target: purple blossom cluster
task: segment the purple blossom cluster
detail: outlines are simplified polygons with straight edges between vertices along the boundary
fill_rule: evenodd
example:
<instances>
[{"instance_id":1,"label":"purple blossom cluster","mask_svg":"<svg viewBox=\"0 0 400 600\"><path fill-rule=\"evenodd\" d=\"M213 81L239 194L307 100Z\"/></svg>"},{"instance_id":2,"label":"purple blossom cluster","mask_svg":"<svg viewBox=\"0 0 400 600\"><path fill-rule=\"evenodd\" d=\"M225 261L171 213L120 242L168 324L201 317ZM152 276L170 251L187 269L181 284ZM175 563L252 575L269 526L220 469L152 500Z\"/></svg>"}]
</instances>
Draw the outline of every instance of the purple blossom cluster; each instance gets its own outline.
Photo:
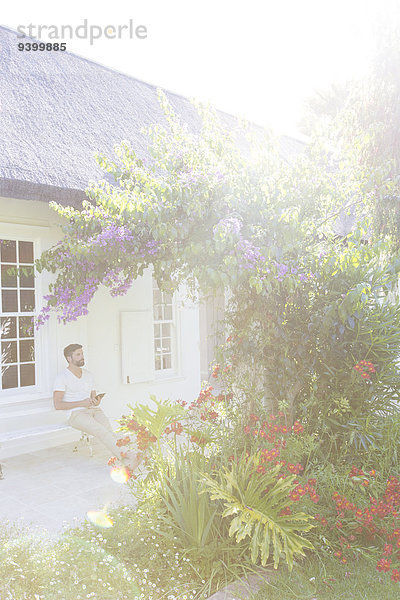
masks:
<instances>
[{"instance_id":1,"label":"purple blossom cluster","mask_svg":"<svg viewBox=\"0 0 400 600\"><path fill-rule=\"evenodd\" d=\"M155 255L158 251L159 250L159 246L158 242L154 240L149 240L145 245L146 251L147 249L147 254L151 255Z\"/></svg>"},{"instance_id":2,"label":"purple blossom cluster","mask_svg":"<svg viewBox=\"0 0 400 600\"><path fill-rule=\"evenodd\" d=\"M76 320L80 316L88 314L88 305L98 288L99 283L98 279L92 276L86 279L83 291L80 294L76 292L76 286L73 282L63 283L59 282L55 284L51 294L43 297L48 302L42 309L36 319L35 324L37 330L50 318L51 309L55 299L56 305L60 312L57 317L59 322L68 322Z\"/></svg>"},{"instance_id":3,"label":"purple blossom cluster","mask_svg":"<svg viewBox=\"0 0 400 600\"><path fill-rule=\"evenodd\" d=\"M124 273L122 269L114 269L110 271L103 277L102 282L105 286L109 287L111 296L115 297L117 296L126 294L132 285L133 281L133 277L128 275Z\"/></svg>"},{"instance_id":4,"label":"purple blossom cluster","mask_svg":"<svg viewBox=\"0 0 400 600\"><path fill-rule=\"evenodd\" d=\"M52 250L51 259L65 275L71 270L86 279L78 282L73 279L59 278L51 290L51 294L44 297L46 303L35 321L35 325L38 330L50 317L51 310L55 306L58 310L58 320L64 322L74 321L80 316L88 314L88 306L96 291L101 283L110 288L110 295L117 296L125 294L131 287L134 278L124 272L120 265L114 267L107 259L101 261L102 265L100 271L93 260L88 259L82 252L87 252L88 248L81 245L75 248L68 245L68 238L64 238L64 244L59 243ZM111 252L120 251L132 253L135 237L125 225L106 224L100 233L89 239L89 251L93 248L100 249L107 255ZM159 243L154 240L147 240L139 254L140 258L153 257L159 250ZM84 292L77 292L83 284ZM77 252L81 254L77 256Z\"/></svg>"},{"instance_id":5,"label":"purple blossom cluster","mask_svg":"<svg viewBox=\"0 0 400 600\"><path fill-rule=\"evenodd\" d=\"M239 265L245 269L251 269L255 268L265 261L265 257L261 254L260 249L251 242L243 238L238 241L236 245L237 252L238 250L240 254Z\"/></svg>"},{"instance_id":6,"label":"purple blossom cluster","mask_svg":"<svg viewBox=\"0 0 400 600\"><path fill-rule=\"evenodd\" d=\"M288 272L289 270L288 266L286 264L282 263L276 263L277 273L275 277L278 281L283 281L283 280Z\"/></svg>"},{"instance_id":7,"label":"purple blossom cluster","mask_svg":"<svg viewBox=\"0 0 400 600\"><path fill-rule=\"evenodd\" d=\"M204 181L214 180L219 183L225 179L225 175L217 168L206 173L197 168L187 166L183 169L177 174L177 180L178 184L185 188L189 188Z\"/></svg>"},{"instance_id":8,"label":"purple blossom cluster","mask_svg":"<svg viewBox=\"0 0 400 600\"><path fill-rule=\"evenodd\" d=\"M92 242L97 246L99 246L105 249L110 247L113 248L117 245L122 245L128 242L129 243L133 242L135 238L129 228L123 225L117 225L114 223L112 223L103 228L101 232L92 238Z\"/></svg>"},{"instance_id":9,"label":"purple blossom cluster","mask_svg":"<svg viewBox=\"0 0 400 600\"><path fill-rule=\"evenodd\" d=\"M300 271L300 266L293 266L289 269L288 264L275 262L275 265L277 272L274 278L281 282L285 279L286 276L294 275L298 275L299 281L304 282L315 276L312 272L306 274Z\"/></svg>"},{"instance_id":10,"label":"purple blossom cluster","mask_svg":"<svg viewBox=\"0 0 400 600\"><path fill-rule=\"evenodd\" d=\"M242 228L242 223L240 219L236 217L227 217L220 220L213 228L213 232L214 238L218 236L224 238L229 234L234 235L239 235Z\"/></svg>"},{"instance_id":11,"label":"purple blossom cluster","mask_svg":"<svg viewBox=\"0 0 400 600\"><path fill-rule=\"evenodd\" d=\"M200 182L204 175L199 171L192 168L187 168L189 169L180 172L177 177L177 180L180 185L185 188L189 188L196 184Z\"/></svg>"}]
</instances>

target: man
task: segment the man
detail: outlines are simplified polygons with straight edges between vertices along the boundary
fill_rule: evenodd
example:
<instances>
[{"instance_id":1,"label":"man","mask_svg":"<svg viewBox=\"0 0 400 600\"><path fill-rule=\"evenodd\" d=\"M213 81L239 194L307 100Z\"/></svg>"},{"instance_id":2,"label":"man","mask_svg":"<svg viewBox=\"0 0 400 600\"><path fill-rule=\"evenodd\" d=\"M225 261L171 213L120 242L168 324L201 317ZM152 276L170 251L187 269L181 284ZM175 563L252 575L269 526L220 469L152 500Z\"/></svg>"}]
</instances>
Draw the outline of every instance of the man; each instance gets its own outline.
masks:
<instances>
[{"instance_id":1,"label":"man","mask_svg":"<svg viewBox=\"0 0 400 600\"><path fill-rule=\"evenodd\" d=\"M78 344L70 344L64 348L64 355L68 364L67 368L58 375L55 381L53 391L53 400L55 409L68 411L68 424L75 428L98 438L109 450L112 456L120 456L120 449L117 443L118 438L112 429L110 422L99 406L101 399L96 393L94 381L90 372L82 368L85 363L82 345ZM139 462L133 452L127 452L128 466L133 470L138 466Z\"/></svg>"}]
</instances>

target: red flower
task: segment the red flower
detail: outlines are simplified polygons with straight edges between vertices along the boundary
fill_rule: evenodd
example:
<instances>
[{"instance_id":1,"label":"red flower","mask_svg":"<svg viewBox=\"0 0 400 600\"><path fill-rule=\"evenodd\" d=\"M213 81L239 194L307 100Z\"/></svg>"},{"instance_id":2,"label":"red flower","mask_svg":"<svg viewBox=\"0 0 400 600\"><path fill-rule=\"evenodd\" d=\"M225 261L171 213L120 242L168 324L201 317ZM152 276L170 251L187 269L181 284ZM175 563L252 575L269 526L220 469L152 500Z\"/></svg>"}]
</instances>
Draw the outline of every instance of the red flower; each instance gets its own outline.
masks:
<instances>
[{"instance_id":1,"label":"red flower","mask_svg":"<svg viewBox=\"0 0 400 600\"><path fill-rule=\"evenodd\" d=\"M183 427L181 423L177 422L173 422L172 421L170 430L178 435L180 435L183 431Z\"/></svg>"},{"instance_id":2,"label":"red flower","mask_svg":"<svg viewBox=\"0 0 400 600\"><path fill-rule=\"evenodd\" d=\"M379 571L386 572L390 570L391 560L392 559L386 559L382 558L378 561L376 569Z\"/></svg>"},{"instance_id":3,"label":"red flower","mask_svg":"<svg viewBox=\"0 0 400 600\"><path fill-rule=\"evenodd\" d=\"M296 490L292 490L289 495L291 500L293 501L297 501L301 498L300 497L299 493L296 492Z\"/></svg>"},{"instance_id":4,"label":"red flower","mask_svg":"<svg viewBox=\"0 0 400 600\"><path fill-rule=\"evenodd\" d=\"M290 515L292 514L292 512L290 508L291 507L286 507L286 508L281 510L279 514L279 516Z\"/></svg>"},{"instance_id":5,"label":"red flower","mask_svg":"<svg viewBox=\"0 0 400 600\"><path fill-rule=\"evenodd\" d=\"M293 425L293 430L295 434L299 434L303 432L304 432L304 428L302 424L297 421L295 421Z\"/></svg>"},{"instance_id":6,"label":"red flower","mask_svg":"<svg viewBox=\"0 0 400 600\"><path fill-rule=\"evenodd\" d=\"M393 569L392 572L391 579L396 582L399 582L400 580L400 571L397 569Z\"/></svg>"},{"instance_id":7,"label":"red flower","mask_svg":"<svg viewBox=\"0 0 400 600\"><path fill-rule=\"evenodd\" d=\"M130 443L130 439L128 435L127 437L118 439L116 442L116 445L119 447L126 445L128 445Z\"/></svg>"},{"instance_id":8,"label":"red flower","mask_svg":"<svg viewBox=\"0 0 400 600\"><path fill-rule=\"evenodd\" d=\"M393 545L391 544L387 544L385 543L383 551L383 555L386 556L388 556L392 554L393 549Z\"/></svg>"}]
</instances>

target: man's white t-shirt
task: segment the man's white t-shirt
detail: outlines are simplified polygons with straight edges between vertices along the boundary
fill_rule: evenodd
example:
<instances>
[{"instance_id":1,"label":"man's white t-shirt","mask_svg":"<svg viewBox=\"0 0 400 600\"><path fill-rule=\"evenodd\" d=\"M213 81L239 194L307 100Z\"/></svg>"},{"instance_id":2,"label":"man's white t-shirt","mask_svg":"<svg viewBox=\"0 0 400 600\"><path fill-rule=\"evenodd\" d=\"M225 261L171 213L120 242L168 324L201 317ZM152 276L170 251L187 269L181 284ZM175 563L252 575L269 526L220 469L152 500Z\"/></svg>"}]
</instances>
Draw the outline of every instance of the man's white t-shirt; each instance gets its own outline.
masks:
<instances>
[{"instance_id":1,"label":"man's white t-shirt","mask_svg":"<svg viewBox=\"0 0 400 600\"><path fill-rule=\"evenodd\" d=\"M64 392L63 402L71 402L80 401L90 397L90 392L96 389L93 377L90 372L82 368L82 375L80 378L76 376L67 368L56 376L53 388L53 391L60 391ZM68 414L74 411L84 410L84 407L76 407L71 409L71 411L64 411Z\"/></svg>"}]
</instances>

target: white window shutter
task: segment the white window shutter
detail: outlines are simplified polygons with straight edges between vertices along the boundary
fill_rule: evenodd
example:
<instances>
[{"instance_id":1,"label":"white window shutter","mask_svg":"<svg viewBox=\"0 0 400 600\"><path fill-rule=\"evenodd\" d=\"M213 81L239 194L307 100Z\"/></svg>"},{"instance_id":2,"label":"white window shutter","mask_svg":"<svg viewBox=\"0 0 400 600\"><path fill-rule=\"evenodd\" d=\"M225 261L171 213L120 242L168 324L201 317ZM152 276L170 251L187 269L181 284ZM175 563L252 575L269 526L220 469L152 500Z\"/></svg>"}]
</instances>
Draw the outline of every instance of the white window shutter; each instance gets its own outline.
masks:
<instances>
[{"instance_id":1,"label":"white window shutter","mask_svg":"<svg viewBox=\"0 0 400 600\"><path fill-rule=\"evenodd\" d=\"M121 344L122 366L122 383L128 384L151 381L155 379L154 358L154 346L153 315L151 311L132 311L128 312L121 312Z\"/></svg>"}]
</instances>

